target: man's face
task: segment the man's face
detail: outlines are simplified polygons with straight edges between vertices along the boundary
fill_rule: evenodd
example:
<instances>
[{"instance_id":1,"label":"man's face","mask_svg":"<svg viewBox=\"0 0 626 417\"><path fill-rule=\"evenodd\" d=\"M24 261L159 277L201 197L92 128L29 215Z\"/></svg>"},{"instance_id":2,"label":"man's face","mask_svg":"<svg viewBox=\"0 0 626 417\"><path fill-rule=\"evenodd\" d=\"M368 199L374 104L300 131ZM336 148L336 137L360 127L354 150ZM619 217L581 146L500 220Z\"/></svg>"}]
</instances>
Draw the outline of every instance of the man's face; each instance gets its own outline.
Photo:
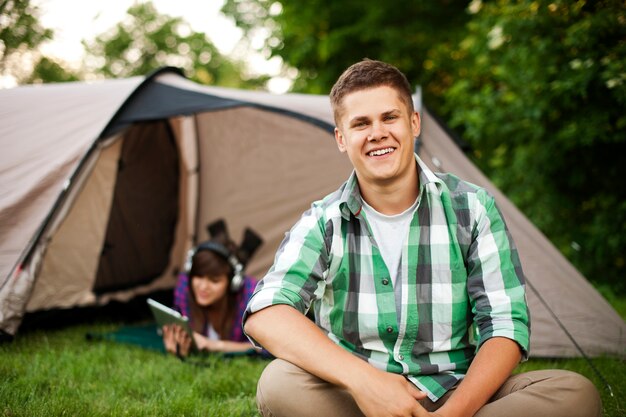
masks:
<instances>
[{"instance_id":1,"label":"man's face","mask_svg":"<svg viewBox=\"0 0 626 417\"><path fill-rule=\"evenodd\" d=\"M412 174L411 170L415 170L414 147L414 138L420 133L420 122L418 114L409 110L395 89L387 86L356 91L345 96L342 101L339 124L335 130L335 136L339 150L347 153L358 177L360 186L386 186L394 184L396 180Z\"/></svg>"}]
</instances>

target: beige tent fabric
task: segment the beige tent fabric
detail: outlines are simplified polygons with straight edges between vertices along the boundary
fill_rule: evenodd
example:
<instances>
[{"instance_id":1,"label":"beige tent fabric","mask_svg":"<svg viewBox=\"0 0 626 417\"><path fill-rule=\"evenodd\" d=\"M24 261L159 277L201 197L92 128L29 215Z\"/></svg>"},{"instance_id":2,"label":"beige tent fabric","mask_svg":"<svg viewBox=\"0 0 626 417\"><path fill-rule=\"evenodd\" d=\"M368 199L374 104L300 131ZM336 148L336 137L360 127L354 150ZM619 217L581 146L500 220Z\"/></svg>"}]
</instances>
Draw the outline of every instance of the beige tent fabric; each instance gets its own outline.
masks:
<instances>
[{"instance_id":1,"label":"beige tent fabric","mask_svg":"<svg viewBox=\"0 0 626 417\"><path fill-rule=\"evenodd\" d=\"M171 251L170 262L162 275L155 281L158 289L170 288L175 285L177 273L182 269L188 251L193 245L195 231L199 173L198 171L199 159L195 126L195 116L171 118L170 122L179 151L180 173L179 216L178 223L176 227L176 237Z\"/></svg>"},{"instance_id":2,"label":"beige tent fabric","mask_svg":"<svg viewBox=\"0 0 626 417\"><path fill-rule=\"evenodd\" d=\"M335 190L351 173L351 166L346 156L338 151L332 134L300 120L275 113L251 108L236 108L199 115L200 154L201 164L200 187L199 236L202 241L207 238L205 225L220 217L226 218L231 237L240 243L244 227L250 227L263 237L264 243L247 268L247 273L260 278L265 274L273 262L274 255L285 234L312 202Z\"/></svg>"},{"instance_id":3,"label":"beige tent fabric","mask_svg":"<svg viewBox=\"0 0 626 417\"><path fill-rule=\"evenodd\" d=\"M176 281L176 275L185 259L186 252L192 245L193 235L195 231L195 213L197 194L198 161L195 132L195 122L193 117L180 117L171 120L171 125L177 145L180 150L180 191L179 198L180 214L175 234L175 242L172 248L169 265L160 276L148 284L134 287L128 290L112 291L102 295L97 295L92 292L96 271L104 238L122 143L127 134L114 139L112 145L104 151L96 165L90 173L86 185L78 194L78 199L71 202L71 208L62 222L62 226L56 232L43 258L42 266L27 306L27 312L53 308L66 308L83 305L103 305L113 300L120 301L127 301L140 294L148 294L154 291L172 288Z\"/></svg>"},{"instance_id":4,"label":"beige tent fabric","mask_svg":"<svg viewBox=\"0 0 626 417\"><path fill-rule=\"evenodd\" d=\"M423 149L421 156L431 169L453 173L466 180L484 187L493 194L518 248L523 269L528 281L527 297L531 313L531 355L542 356L574 357L580 355L576 347L556 323L550 312L539 297L547 300L549 307L561 321L577 342L585 347L585 353L595 356L608 352L622 356L626 355L626 324L590 284L549 241L468 159L430 115L426 112L423 116Z\"/></svg>"},{"instance_id":5,"label":"beige tent fabric","mask_svg":"<svg viewBox=\"0 0 626 417\"><path fill-rule=\"evenodd\" d=\"M3 91L0 103L0 147L2 151L2 168L0 172L0 276L3 280L12 270L26 246L42 223L71 174L96 138L127 97L144 78L137 77L128 79L92 83L87 89L85 83L67 83L42 86L27 86Z\"/></svg>"},{"instance_id":6,"label":"beige tent fabric","mask_svg":"<svg viewBox=\"0 0 626 417\"><path fill-rule=\"evenodd\" d=\"M13 335L19 326L26 304L30 297L45 245L36 246L30 263L22 266L18 265L24 252L48 215L59 195L68 184L68 179L98 135L128 96L144 78L137 77L129 79L93 83L87 89L85 83L67 83L42 86L28 86L1 91L0 108L0 147L2 154L0 172L0 328Z\"/></svg>"},{"instance_id":7,"label":"beige tent fabric","mask_svg":"<svg viewBox=\"0 0 626 417\"><path fill-rule=\"evenodd\" d=\"M65 308L76 306L93 304L95 300L92 290L109 214L122 142L119 138L102 150L96 163L91 171L84 176L88 177L82 187L77 187L76 199L68 203L71 207L50 241L31 296L26 307L27 311L34 311L52 308Z\"/></svg>"},{"instance_id":8,"label":"beige tent fabric","mask_svg":"<svg viewBox=\"0 0 626 417\"><path fill-rule=\"evenodd\" d=\"M250 226L263 236L265 243L247 271L260 278L271 265L275 251L284 235L310 203L337 188L349 175L351 168L346 156L338 152L331 132L287 115L295 112L329 124L333 123L328 97L293 94L280 95L201 86L172 73L163 73L151 81L199 93L257 103L257 108L239 107L179 117L178 110L173 110L169 122L180 151L179 217L169 263L159 278L147 285L97 296L84 292L84 285L70 284L78 291L61 299L41 301L53 290L39 291L48 285L45 277L38 283L28 309L64 306L94 300L94 304L103 304L113 299L124 300L159 289L170 289L196 234L199 240L206 238L205 225L216 218L225 217L234 240L240 240L244 227ZM134 78L94 83L69 83L0 91L0 145L3 151L0 169L0 329L15 335L25 306L30 297L39 267L46 274L53 270L60 274L64 266L45 258L72 242L65 230L82 204L80 193L72 194L65 209L56 215L48 233L58 226L57 232L36 246L31 262L9 276L53 206L64 185L101 131L143 79ZM485 187L494 194L517 244L529 284L528 298L532 317L531 356L579 356L578 352L540 300L539 293L588 355L611 354L626 357L626 324L608 304L536 228L480 173L427 112L423 112L423 129L420 155L433 170L452 172L469 181ZM93 267L92 260L69 261L67 273L75 274ZM81 189L88 189L91 179L86 177ZM268 111L263 105L283 112Z\"/></svg>"},{"instance_id":9,"label":"beige tent fabric","mask_svg":"<svg viewBox=\"0 0 626 417\"><path fill-rule=\"evenodd\" d=\"M466 180L486 188L494 195L518 247L528 285L527 295L532 319L531 356L540 357L567 357L580 356L579 351L551 314L556 315L566 329L583 348L585 353L594 356L609 353L626 358L626 323L607 302L550 242L480 171L462 152L449 136L426 110L422 114L421 156L432 170L440 172L451 172ZM159 81L224 97L233 97L265 105L289 109L313 116L330 124L334 123L327 96L287 95L274 97L256 92L224 89L215 87L188 86L188 80L168 76ZM540 296L545 300L549 308L541 301Z\"/></svg>"}]
</instances>

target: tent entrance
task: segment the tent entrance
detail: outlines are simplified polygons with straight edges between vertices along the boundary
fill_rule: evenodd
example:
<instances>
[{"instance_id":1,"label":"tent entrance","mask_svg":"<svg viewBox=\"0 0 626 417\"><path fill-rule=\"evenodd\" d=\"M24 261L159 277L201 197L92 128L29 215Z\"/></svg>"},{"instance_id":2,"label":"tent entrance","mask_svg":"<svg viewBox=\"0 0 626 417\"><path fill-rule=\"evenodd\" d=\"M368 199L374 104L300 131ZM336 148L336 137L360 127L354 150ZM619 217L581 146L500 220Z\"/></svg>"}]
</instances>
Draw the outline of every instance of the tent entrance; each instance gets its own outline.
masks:
<instances>
[{"instance_id":1,"label":"tent entrance","mask_svg":"<svg viewBox=\"0 0 626 417\"><path fill-rule=\"evenodd\" d=\"M130 288L149 283L160 276L168 266L179 212L179 161L177 147L167 121L158 121L133 125L125 134L118 164L115 187L104 241L92 292L99 295L108 292Z\"/></svg>"}]
</instances>

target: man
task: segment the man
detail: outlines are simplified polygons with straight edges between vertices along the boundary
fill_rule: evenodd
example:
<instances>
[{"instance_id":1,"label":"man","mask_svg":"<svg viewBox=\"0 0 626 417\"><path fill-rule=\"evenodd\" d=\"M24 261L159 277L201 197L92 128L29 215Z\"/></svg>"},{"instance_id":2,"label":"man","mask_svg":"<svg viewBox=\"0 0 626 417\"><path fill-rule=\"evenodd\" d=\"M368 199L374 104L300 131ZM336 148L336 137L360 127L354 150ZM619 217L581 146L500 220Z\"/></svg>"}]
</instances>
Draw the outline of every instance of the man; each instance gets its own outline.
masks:
<instances>
[{"instance_id":1,"label":"man","mask_svg":"<svg viewBox=\"0 0 626 417\"><path fill-rule=\"evenodd\" d=\"M340 189L312 205L283 241L272 268L258 286L248 306L244 322L246 334L277 357L263 372L257 390L258 407L264 416L560 416L600 416L600 397L591 383L579 375L563 371L541 371L510 377L513 368L528 355L529 320L524 291L524 280L516 250L493 198L485 190L447 174L433 174L413 152L415 138L420 132L420 117L413 109L410 86L404 75L391 65L367 59L348 68L333 87L330 96L336 123L335 136L339 151L347 153L355 171ZM311 307L315 313L315 324L304 316Z\"/></svg>"}]
</instances>

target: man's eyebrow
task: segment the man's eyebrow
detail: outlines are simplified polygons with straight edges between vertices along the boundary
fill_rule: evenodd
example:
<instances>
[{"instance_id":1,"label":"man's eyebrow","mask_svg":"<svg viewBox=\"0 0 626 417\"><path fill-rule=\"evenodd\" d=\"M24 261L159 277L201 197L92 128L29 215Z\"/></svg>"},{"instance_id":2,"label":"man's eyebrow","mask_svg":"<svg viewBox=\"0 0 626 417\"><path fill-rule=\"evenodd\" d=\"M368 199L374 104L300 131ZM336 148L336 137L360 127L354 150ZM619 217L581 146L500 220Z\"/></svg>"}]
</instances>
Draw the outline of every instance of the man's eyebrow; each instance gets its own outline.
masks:
<instances>
[{"instance_id":1,"label":"man's eyebrow","mask_svg":"<svg viewBox=\"0 0 626 417\"><path fill-rule=\"evenodd\" d=\"M370 121L370 117L368 116L362 115L364 116L356 116L349 120L349 124L352 125L356 123L362 122L366 122ZM381 117L385 117L401 113L401 109L396 108L392 108L392 109L386 111L380 114Z\"/></svg>"},{"instance_id":2,"label":"man's eyebrow","mask_svg":"<svg viewBox=\"0 0 626 417\"><path fill-rule=\"evenodd\" d=\"M382 116L387 116L398 113L401 113L401 110L396 108L395 108L393 109L392 109L382 113Z\"/></svg>"},{"instance_id":3,"label":"man's eyebrow","mask_svg":"<svg viewBox=\"0 0 626 417\"><path fill-rule=\"evenodd\" d=\"M357 116L349 120L349 122L351 125L355 123L362 122L366 122L370 120L368 116Z\"/></svg>"}]
</instances>

